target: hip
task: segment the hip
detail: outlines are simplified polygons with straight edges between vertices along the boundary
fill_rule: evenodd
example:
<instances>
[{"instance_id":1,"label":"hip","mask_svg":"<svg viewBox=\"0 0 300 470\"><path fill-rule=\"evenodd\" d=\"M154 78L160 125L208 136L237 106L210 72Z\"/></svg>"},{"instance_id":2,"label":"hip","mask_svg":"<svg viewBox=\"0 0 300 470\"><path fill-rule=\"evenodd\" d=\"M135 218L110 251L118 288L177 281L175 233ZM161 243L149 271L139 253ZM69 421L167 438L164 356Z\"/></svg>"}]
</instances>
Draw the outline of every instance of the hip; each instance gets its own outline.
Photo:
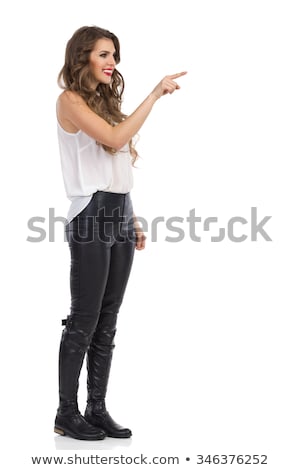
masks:
<instances>
[{"instance_id":1,"label":"hip","mask_svg":"<svg viewBox=\"0 0 300 470\"><path fill-rule=\"evenodd\" d=\"M121 236L135 240L133 207L130 193L117 193L102 191L96 191L88 204L76 217L72 219L70 223L66 225L65 230L67 236L67 240L74 239L74 234L80 241L95 241L95 235L97 235L97 239L101 241L107 241L107 237L116 239L120 239Z\"/></svg>"}]
</instances>

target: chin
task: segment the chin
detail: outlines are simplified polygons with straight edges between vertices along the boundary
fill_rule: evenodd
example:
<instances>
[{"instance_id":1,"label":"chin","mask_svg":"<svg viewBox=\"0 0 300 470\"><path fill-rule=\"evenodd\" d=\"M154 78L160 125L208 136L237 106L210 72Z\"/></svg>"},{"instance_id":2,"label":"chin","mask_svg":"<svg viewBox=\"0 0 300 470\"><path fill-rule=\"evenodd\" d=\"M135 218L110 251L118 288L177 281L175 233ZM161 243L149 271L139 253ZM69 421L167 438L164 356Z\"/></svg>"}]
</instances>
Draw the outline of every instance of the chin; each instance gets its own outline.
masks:
<instances>
[{"instance_id":1,"label":"chin","mask_svg":"<svg viewBox=\"0 0 300 470\"><path fill-rule=\"evenodd\" d=\"M105 76L103 77L102 75L101 80L101 82L108 84L111 82L112 78L112 77Z\"/></svg>"}]
</instances>

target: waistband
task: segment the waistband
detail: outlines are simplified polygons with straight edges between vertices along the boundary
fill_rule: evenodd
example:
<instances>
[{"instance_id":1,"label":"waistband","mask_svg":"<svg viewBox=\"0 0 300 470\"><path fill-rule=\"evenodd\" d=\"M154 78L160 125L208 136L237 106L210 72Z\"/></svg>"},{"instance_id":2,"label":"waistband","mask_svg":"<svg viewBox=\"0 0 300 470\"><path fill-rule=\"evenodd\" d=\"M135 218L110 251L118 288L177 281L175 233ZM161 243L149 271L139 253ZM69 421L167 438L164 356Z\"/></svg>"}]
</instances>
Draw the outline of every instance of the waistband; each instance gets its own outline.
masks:
<instances>
[{"instance_id":1,"label":"waistband","mask_svg":"<svg viewBox=\"0 0 300 470\"><path fill-rule=\"evenodd\" d=\"M78 222L82 224L84 220L94 218L96 225L99 221L112 220L117 220L121 217L125 217L128 222L133 217L133 207L130 193L116 193L100 190L95 192L94 192L90 201L70 222L68 228L75 226Z\"/></svg>"},{"instance_id":2,"label":"waistband","mask_svg":"<svg viewBox=\"0 0 300 470\"><path fill-rule=\"evenodd\" d=\"M98 199L103 198L111 200L118 201L118 200L122 201L125 199L130 199L130 192L124 193L118 193L101 190L99 190L94 193L93 194L92 199Z\"/></svg>"}]
</instances>

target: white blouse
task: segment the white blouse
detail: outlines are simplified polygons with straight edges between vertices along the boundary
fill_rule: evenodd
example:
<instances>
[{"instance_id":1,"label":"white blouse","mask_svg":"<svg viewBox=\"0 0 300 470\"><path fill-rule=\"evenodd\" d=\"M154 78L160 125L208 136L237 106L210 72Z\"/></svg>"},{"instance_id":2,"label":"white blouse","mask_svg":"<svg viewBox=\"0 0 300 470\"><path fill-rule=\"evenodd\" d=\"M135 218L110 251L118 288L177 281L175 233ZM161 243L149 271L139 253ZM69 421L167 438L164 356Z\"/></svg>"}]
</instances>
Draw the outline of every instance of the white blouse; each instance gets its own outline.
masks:
<instances>
[{"instance_id":1,"label":"white blouse","mask_svg":"<svg viewBox=\"0 0 300 470\"><path fill-rule=\"evenodd\" d=\"M63 179L67 197L71 200L71 204L67 216L68 223L86 207L90 201L95 191L102 191L120 193L129 193L133 186L133 179L132 162L128 144L115 154L112 155L105 151L102 145L97 145L95 140L80 130L76 133L70 133L64 130L58 122L57 125L60 156Z\"/></svg>"}]
</instances>

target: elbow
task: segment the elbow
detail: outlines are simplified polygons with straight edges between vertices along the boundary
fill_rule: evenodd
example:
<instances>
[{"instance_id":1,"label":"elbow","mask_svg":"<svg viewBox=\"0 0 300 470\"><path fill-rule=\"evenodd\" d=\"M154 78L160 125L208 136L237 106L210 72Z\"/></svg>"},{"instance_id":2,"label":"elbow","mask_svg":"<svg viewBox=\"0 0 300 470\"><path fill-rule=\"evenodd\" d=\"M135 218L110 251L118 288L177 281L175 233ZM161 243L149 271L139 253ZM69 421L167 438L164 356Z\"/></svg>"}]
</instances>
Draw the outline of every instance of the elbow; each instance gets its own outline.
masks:
<instances>
[{"instance_id":1,"label":"elbow","mask_svg":"<svg viewBox=\"0 0 300 470\"><path fill-rule=\"evenodd\" d=\"M127 139L121 138L115 138L112 146L116 151L120 151L128 142Z\"/></svg>"},{"instance_id":2,"label":"elbow","mask_svg":"<svg viewBox=\"0 0 300 470\"><path fill-rule=\"evenodd\" d=\"M113 132L111 138L111 147L115 149L116 151L120 151L128 142L128 135L124 134L124 132L122 132L120 127L118 125L112 128Z\"/></svg>"},{"instance_id":3,"label":"elbow","mask_svg":"<svg viewBox=\"0 0 300 470\"><path fill-rule=\"evenodd\" d=\"M124 135L120 131L117 125L116 127L111 127L110 130L105 136L101 135L97 140L102 143L102 144L111 148L117 151L120 151L128 142L128 136Z\"/></svg>"},{"instance_id":4,"label":"elbow","mask_svg":"<svg viewBox=\"0 0 300 470\"><path fill-rule=\"evenodd\" d=\"M96 141L109 148L113 149L113 150L118 152L124 147L125 143L123 144L124 143L120 141L116 141L115 139L96 139Z\"/></svg>"},{"instance_id":5,"label":"elbow","mask_svg":"<svg viewBox=\"0 0 300 470\"><path fill-rule=\"evenodd\" d=\"M121 144L117 144L119 145L113 145L113 149L117 151L118 152L125 146Z\"/></svg>"}]
</instances>

